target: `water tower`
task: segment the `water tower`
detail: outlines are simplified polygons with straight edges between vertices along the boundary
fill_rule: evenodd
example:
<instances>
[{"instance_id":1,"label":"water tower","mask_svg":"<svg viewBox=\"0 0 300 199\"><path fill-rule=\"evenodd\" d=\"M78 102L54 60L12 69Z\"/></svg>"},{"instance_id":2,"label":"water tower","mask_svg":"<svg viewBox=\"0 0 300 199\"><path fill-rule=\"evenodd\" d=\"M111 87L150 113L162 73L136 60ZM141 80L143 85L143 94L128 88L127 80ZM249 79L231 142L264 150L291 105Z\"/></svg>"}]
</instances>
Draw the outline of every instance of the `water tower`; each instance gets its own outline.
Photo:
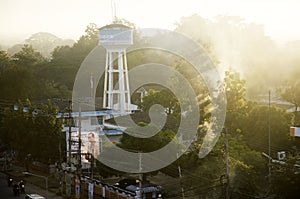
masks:
<instances>
[{"instance_id":1,"label":"water tower","mask_svg":"<svg viewBox=\"0 0 300 199\"><path fill-rule=\"evenodd\" d=\"M104 82L103 101L103 108L112 109L118 111L120 115L125 115L131 113L131 105L129 85L128 74L127 62L126 55L126 49L128 46L133 44L133 30L127 26L120 24L114 23L100 28L99 33L99 45L102 45L106 50L105 78Z\"/></svg>"}]
</instances>

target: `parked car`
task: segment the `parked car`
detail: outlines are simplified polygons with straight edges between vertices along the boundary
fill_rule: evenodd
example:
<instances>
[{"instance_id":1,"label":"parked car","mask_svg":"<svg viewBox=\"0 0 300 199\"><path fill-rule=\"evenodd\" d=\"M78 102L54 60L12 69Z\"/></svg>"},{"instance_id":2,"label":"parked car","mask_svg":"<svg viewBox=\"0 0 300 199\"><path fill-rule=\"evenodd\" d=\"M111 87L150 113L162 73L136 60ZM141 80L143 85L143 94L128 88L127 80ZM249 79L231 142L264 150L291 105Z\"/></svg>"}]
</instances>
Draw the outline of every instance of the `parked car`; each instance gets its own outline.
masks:
<instances>
[{"instance_id":1,"label":"parked car","mask_svg":"<svg viewBox=\"0 0 300 199\"><path fill-rule=\"evenodd\" d=\"M139 181L137 179L127 178L125 179L123 179L114 184L114 186L119 188L122 189L127 189L125 188L131 185L138 186L139 186Z\"/></svg>"},{"instance_id":2,"label":"parked car","mask_svg":"<svg viewBox=\"0 0 300 199\"><path fill-rule=\"evenodd\" d=\"M38 194L26 194L25 199L46 199L46 198Z\"/></svg>"}]
</instances>

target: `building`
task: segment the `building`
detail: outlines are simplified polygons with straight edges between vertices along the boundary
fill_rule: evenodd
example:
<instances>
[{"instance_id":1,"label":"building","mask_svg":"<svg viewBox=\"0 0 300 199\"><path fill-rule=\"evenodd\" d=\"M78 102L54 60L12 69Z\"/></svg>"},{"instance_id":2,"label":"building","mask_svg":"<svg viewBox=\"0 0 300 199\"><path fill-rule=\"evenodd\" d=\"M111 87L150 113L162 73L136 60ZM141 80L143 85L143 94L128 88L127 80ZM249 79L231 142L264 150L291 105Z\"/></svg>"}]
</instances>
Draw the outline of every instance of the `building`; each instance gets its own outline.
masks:
<instances>
[{"instance_id":1,"label":"building","mask_svg":"<svg viewBox=\"0 0 300 199\"><path fill-rule=\"evenodd\" d=\"M102 110L100 111L94 111L72 112L70 117L68 113L60 114L57 116L58 118L62 117L66 118L65 123L63 127L63 131L66 135L66 147L67 157L70 162L75 165L79 164L78 160L79 150L81 154L81 164L83 169L90 168L90 161L86 158L86 154L91 153L95 159L101 154L103 146L111 143L105 143L104 135L113 143L117 143L119 140L125 129L121 127L115 125L107 124L104 122L106 118L110 118L114 114L114 110ZM79 149L79 142L82 143ZM71 118L71 122L69 122L68 118ZM71 147L68 147L71 142ZM71 140L69 138L71 133ZM72 150L70 154L70 149ZM71 158L69 157L71 153Z\"/></svg>"}]
</instances>

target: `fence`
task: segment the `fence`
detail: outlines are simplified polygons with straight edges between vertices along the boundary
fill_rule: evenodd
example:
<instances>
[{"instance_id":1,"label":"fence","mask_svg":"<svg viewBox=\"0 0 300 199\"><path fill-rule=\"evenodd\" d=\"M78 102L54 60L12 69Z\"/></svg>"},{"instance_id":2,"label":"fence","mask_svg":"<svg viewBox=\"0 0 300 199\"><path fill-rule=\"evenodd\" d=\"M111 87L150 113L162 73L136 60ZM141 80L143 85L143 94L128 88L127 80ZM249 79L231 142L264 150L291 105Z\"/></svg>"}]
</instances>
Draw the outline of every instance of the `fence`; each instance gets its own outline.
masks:
<instances>
[{"instance_id":1,"label":"fence","mask_svg":"<svg viewBox=\"0 0 300 199\"><path fill-rule=\"evenodd\" d=\"M63 183L63 194L68 198L79 198L83 198L104 199L102 198L109 199L136 199L136 194L137 193L126 190L121 189L105 183L103 183L97 180L93 180L88 177L81 177L80 190L75 190L79 188L79 181L77 181L77 179L76 175L72 174L65 174L65 177ZM70 180L67 179L70 178Z\"/></svg>"}]
</instances>

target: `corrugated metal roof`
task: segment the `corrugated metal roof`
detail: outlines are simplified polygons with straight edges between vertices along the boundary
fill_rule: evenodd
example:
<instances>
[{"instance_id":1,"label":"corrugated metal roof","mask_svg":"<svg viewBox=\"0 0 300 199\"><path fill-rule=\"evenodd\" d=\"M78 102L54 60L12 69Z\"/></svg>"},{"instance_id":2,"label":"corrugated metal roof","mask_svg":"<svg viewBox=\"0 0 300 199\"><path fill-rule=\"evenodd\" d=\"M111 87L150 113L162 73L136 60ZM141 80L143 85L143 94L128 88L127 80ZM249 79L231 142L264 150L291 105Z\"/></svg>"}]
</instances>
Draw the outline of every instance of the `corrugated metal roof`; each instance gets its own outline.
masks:
<instances>
[{"instance_id":1,"label":"corrugated metal roof","mask_svg":"<svg viewBox=\"0 0 300 199\"><path fill-rule=\"evenodd\" d=\"M83 117L92 116L106 116L113 115L118 113L118 111L110 110L102 110L100 111L93 111L81 112L81 116ZM55 117L59 118L63 116L64 117L69 117L69 113L60 113ZM71 115L73 117L79 117L79 112L72 112Z\"/></svg>"},{"instance_id":2,"label":"corrugated metal roof","mask_svg":"<svg viewBox=\"0 0 300 199\"><path fill-rule=\"evenodd\" d=\"M100 132L100 135L105 135L103 134L107 135L111 135L109 136L116 135L122 135L123 133L123 131L117 130L113 130L115 129L111 130L104 130Z\"/></svg>"}]
</instances>

